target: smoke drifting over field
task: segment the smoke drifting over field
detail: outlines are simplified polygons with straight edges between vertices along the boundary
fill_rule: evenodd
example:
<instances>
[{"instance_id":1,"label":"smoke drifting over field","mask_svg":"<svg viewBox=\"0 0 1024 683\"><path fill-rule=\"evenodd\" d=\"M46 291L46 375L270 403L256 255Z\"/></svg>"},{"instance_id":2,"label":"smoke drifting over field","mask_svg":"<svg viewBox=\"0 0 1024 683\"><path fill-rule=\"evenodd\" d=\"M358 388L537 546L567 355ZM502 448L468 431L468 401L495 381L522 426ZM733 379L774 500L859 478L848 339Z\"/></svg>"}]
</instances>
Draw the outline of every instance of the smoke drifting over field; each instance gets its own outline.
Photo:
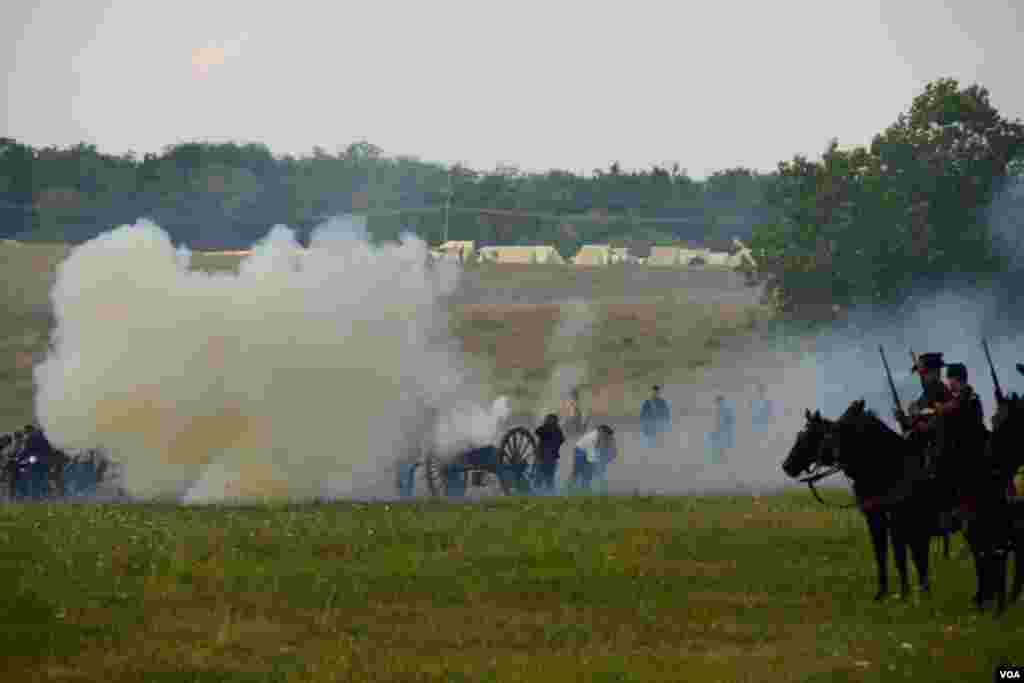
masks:
<instances>
[{"instance_id":1,"label":"smoke drifting over field","mask_svg":"<svg viewBox=\"0 0 1024 683\"><path fill-rule=\"evenodd\" d=\"M560 405L572 389L583 384L587 379L586 356L588 338L593 334L598 321L598 310L594 305L584 300L573 300L560 305L561 318L549 341L546 357L556 359L556 364L549 380L543 389L538 406L542 407L543 413ZM542 413L535 416L539 422L544 418Z\"/></svg>"},{"instance_id":2,"label":"smoke drifting over field","mask_svg":"<svg viewBox=\"0 0 1024 683\"><path fill-rule=\"evenodd\" d=\"M641 434L638 420L617 432L623 455L622 461L611 468L609 486L612 491L669 494L710 494L734 491L769 492L791 484L779 468L803 422L803 409L814 404L816 369L813 363L799 354L775 349L763 340L750 339L733 348L724 349L719 363L707 369L694 384L664 386L661 394L671 405L673 416L672 431L664 435L659 446L648 448ZM724 462L713 462L706 435L717 427L713 404L718 395L724 396L736 416L734 448L726 452ZM774 407L774 421L762 431L754 430L751 421L751 401L757 397L756 384L764 382Z\"/></svg>"},{"instance_id":3,"label":"smoke drifting over field","mask_svg":"<svg viewBox=\"0 0 1024 683\"><path fill-rule=\"evenodd\" d=\"M442 298L456 286L458 271L450 264L428 265L426 244L414 238L380 247L369 245L361 225L339 218L314 231L310 249L302 254L291 230L276 226L234 273L212 274L188 271L189 253L176 250L163 230L148 221L118 228L74 249L60 268L51 296L57 323L50 355L36 370L36 412L54 444L71 449L105 445L124 464L125 488L137 497L181 496L196 502L230 499L303 499L350 492L374 476L408 445L400 425L420 421L429 406L441 421L436 437L445 444L479 441L508 410L502 402L489 406L451 344Z\"/></svg>"},{"instance_id":4,"label":"smoke drifting over field","mask_svg":"<svg viewBox=\"0 0 1024 683\"><path fill-rule=\"evenodd\" d=\"M995 293L964 289L944 291L916 299L898 311L861 310L853 312L846 321L816 334L797 332L787 340L779 336L750 340L725 349L716 363L693 385L665 387L663 394L673 404L674 426L660 448L645 448L637 422L620 431L624 460L611 469L610 488L623 492L634 490L667 493L710 493L737 489L770 490L793 484L779 468L804 423L804 411L818 409L829 418L837 418L853 400L861 399L894 429L898 428L892 416L894 405L878 346L884 348L903 407L920 395L919 377L911 373L910 348L917 352L943 352L947 362L963 362L968 368L970 382L979 393L988 419L994 410L993 384L980 340L986 336L1003 391L1021 390L1021 379L1014 369L1022 339L1021 325L1008 316ZM737 417L735 447L726 454L726 463L711 463L706 437L715 428L714 397L720 393L733 408ZM763 382L776 411L773 424L762 432L752 428L752 405L758 381Z\"/></svg>"}]
</instances>

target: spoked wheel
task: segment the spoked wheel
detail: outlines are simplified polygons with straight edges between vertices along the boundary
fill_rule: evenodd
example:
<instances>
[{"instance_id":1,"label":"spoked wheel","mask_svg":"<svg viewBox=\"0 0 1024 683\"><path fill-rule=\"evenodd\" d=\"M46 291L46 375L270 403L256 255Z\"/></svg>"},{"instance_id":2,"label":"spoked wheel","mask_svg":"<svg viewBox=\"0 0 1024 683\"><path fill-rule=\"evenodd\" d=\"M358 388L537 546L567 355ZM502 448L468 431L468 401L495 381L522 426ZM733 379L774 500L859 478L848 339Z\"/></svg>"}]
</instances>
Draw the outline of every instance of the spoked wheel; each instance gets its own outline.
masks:
<instances>
[{"instance_id":1,"label":"spoked wheel","mask_svg":"<svg viewBox=\"0 0 1024 683\"><path fill-rule=\"evenodd\" d=\"M503 491L507 494L522 493L529 493L533 489L532 480L538 453L538 445L535 437L530 431L522 427L515 427L507 432L503 438L499 447L499 471L503 474L499 477Z\"/></svg>"}]
</instances>

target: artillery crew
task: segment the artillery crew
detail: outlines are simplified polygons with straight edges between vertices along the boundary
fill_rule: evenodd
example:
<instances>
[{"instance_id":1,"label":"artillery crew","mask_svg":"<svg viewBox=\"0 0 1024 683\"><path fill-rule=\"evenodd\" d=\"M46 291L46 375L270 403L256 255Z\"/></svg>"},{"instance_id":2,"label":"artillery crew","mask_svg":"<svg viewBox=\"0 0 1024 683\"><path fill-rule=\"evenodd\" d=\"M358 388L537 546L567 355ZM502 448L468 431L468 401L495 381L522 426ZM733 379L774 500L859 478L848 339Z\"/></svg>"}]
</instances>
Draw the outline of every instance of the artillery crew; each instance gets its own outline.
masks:
<instances>
[{"instance_id":1,"label":"artillery crew","mask_svg":"<svg viewBox=\"0 0 1024 683\"><path fill-rule=\"evenodd\" d=\"M539 441L539 454L537 484L538 489L543 492L554 493L556 488L555 482L561 447L565 441L565 436L559 425L558 414L548 414L543 425L536 429L535 433Z\"/></svg>"},{"instance_id":2,"label":"artillery crew","mask_svg":"<svg viewBox=\"0 0 1024 683\"><path fill-rule=\"evenodd\" d=\"M586 427L586 423L583 417L580 405L580 392L578 387L573 387L569 393L568 397L562 402L561 411L561 419L564 429L568 436L573 437L577 437L585 433Z\"/></svg>"}]
</instances>

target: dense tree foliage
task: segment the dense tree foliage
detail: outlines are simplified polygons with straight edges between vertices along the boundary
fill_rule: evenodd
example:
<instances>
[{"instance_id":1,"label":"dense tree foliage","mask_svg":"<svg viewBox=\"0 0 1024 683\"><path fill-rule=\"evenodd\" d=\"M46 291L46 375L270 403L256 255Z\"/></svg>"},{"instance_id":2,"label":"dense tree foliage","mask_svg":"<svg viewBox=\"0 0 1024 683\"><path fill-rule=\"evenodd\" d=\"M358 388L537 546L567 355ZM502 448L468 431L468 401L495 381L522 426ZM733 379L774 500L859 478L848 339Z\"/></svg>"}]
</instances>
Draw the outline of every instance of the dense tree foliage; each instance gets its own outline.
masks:
<instances>
[{"instance_id":1,"label":"dense tree foliage","mask_svg":"<svg viewBox=\"0 0 1024 683\"><path fill-rule=\"evenodd\" d=\"M798 156L780 165L767 202L778 210L775 219L755 226L752 247L771 294L783 309L829 308L867 302L899 302L916 284L989 277L1008 268L1012 253L1000 237L1011 234L993 221L1019 209L1003 201L1021 167L1015 160L1024 150L1024 125L1004 119L990 103L988 91L976 85L962 89L955 80L945 79L929 84L894 124L875 137L869 148L859 147L843 151L834 140L817 163ZM994 199L1001 206L997 217L991 210Z\"/></svg>"},{"instance_id":2,"label":"dense tree foliage","mask_svg":"<svg viewBox=\"0 0 1024 683\"><path fill-rule=\"evenodd\" d=\"M753 224L768 217L761 198L773 178L743 169L727 170L699 183L677 168L625 173L616 164L585 177L558 170L530 175L508 166L485 172L459 167L449 168L407 157L386 157L378 147L360 141L333 155L318 147L307 158L275 157L264 145L186 143L143 157L104 155L91 146L33 149L10 139L0 139L0 228L4 237L81 242L111 227L147 216L169 231L175 240L197 248L237 248L250 245L276 223L290 225L304 238L311 227L332 216L352 212L367 214L374 237L391 240L404 231L414 232L434 243L447 236L495 244L553 243L566 255L583 242L637 240L653 242L750 235Z\"/></svg>"}]
</instances>

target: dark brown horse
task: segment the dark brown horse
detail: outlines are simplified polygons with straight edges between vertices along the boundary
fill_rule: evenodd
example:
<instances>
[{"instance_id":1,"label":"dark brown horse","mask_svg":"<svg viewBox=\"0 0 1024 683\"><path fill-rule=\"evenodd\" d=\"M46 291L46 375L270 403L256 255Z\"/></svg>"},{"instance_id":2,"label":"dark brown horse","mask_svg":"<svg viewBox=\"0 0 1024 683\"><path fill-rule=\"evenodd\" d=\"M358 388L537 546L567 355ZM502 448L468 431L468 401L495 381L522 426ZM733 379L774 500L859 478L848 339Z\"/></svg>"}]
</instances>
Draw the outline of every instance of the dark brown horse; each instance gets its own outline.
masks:
<instances>
[{"instance_id":1,"label":"dark brown horse","mask_svg":"<svg viewBox=\"0 0 1024 683\"><path fill-rule=\"evenodd\" d=\"M922 467L920 450L886 425L873 412L864 410L864 401L854 401L840 419L832 422L818 413L806 413L807 422L782 466L783 471L793 478L833 469L843 472L852 482L857 503L865 517L873 546L878 574L878 589L874 600L882 600L888 593L888 546L891 539L901 586L901 596L906 597L910 591L907 557L908 546L917 570L922 594L930 594L929 565L929 547L931 538L939 532L939 503L936 487L926 478Z\"/></svg>"},{"instance_id":2,"label":"dark brown horse","mask_svg":"<svg viewBox=\"0 0 1024 683\"><path fill-rule=\"evenodd\" d=\"M1024 572L1021 557L1024 552L1024 501L1014 495L1013 480L1020 467L1024 465L1024 401L1015 393L1007 398L999 398L997 416L993 421L995 425L983 457L971 465L970 476L965 476L966 491L964 515L968 518L966 535L974 553L978 571L979 589L976 599L980 607L990 600L995 600L997 613L1001 613L1006 605L1006 588L1009 555L1013 553L1015 560L1014 580L1010 592L1010 602L1017 601L1024 588Z\"/></svg>"}]
</instances>

